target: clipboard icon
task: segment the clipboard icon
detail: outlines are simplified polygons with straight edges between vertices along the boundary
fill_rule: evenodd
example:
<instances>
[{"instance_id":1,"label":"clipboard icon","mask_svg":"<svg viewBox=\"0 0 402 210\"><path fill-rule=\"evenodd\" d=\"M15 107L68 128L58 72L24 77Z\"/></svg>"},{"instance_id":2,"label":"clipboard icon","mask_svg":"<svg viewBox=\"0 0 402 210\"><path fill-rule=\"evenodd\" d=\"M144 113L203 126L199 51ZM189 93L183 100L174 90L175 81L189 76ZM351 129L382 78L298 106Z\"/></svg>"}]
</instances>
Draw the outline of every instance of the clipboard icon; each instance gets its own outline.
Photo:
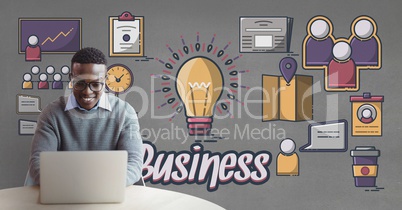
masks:
<instances>
[{"instance_id":1,"label":"clipboard icon","mask_svg":"<svg viewBox=\"0 0 402 210\"><path fill-rule=\"evenodd\" d=\"M143 38L144 32L143 27L144 18L140 16L133 16L130 12L126 11L119 16L109 17L109 56L112 57L137 57L144 56L144 43Z\"/></svg>"}]
</instances>

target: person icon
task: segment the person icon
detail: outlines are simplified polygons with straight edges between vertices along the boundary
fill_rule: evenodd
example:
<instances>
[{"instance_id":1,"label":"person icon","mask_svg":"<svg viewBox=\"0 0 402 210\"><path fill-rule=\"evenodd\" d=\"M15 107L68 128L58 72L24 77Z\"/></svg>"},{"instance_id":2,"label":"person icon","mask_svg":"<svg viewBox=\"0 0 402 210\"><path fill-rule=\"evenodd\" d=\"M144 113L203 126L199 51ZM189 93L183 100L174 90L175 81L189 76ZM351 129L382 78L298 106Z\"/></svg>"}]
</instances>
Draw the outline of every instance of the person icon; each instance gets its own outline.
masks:
<instances>
[{"instance_id":1,"label":"person icon","mask_svg":"<svg viewBox=\"0 0 402 210\"><path fill-rule=\"evenodd\" d=\"M375 120L377 115L377 111L376 111L375 107L369 104L365 104L360 107L359 108L357 112L357 116L359 120L363 123L367 124L371 123Z\"/></svg>"},{"instance_id":2,"label":"person icon","mask_svg":"<svg viewBox=\"0 0 402 210\"><path fill-rule=\"evenodd\" d=\"M370 123L374 121L373 116L372 118L372 113L370 109L365 109L364 111L363 109L362 116L360 119L361 122L366 123Z\"/></svg>"},{"instance_id":3,"label":"person icon","mask_svg":"<svg viewBox=\"0 0 402 210\"><path fill-rule=\"evenodd\" d=\"M334 57L329 64L327 76L328 84L327 84L329 88L356 88L356 67L354 61L350 58L352 51L351 47L347 41L343 39L339 39L334 46L332 52Z\"/></svg>"},{"instance_id":4,"label":"person icon","mask_svg":"<svg viewBox=\"0 0 402 210\"><path fill-rule=\"evenodd\" d=\"M39 45L38 44L39 40L37 36L35 35L30 35L28 39L28 45L26 46L25 53L25 60L28 61L41 61L41 49Z\"/></svg>"},{"instance_id":5,"label":"person icon","mask_svg":"<svg viewBox=\"0 0 402 210\"><path fill-rule=\"evenodd\" d=\"M351 57L355 61L356 66L364 66L376 68L380 68L380 59L381 55L380 41L376 34L377 28L375 21L371 18L367 16L360 16L353 21L351 28L352 34L350 40L350 44L352 49L353 49Z\"/></svg>"},{"instance_id":6,"label":"person icon","mask_svg":"<svg viewBox=\"0 0 402 210\"><path fill-rule=\"evenodd\" d=\"M332 24L330 20L323 16L318 16L311 19L308 24L307 29L308 33L303 44L303 64L305 68L314 67L314 66L318 67L327 66L332 59L332 50L334 43L334 39L332 34L333 30Z\"/></svg>"},{"instance_id":7,"label":"person icon","mask_svg":"<svg viewBox=\"0 0 402 210\"><path fill-rule=\"evenodd\" d=\"M299 174L299 158L297 154L295 151L296 145L295 143L292 139L288 138L283 140L280 144L280 146L281 152L278 154L277 159L277 163L276 172L277 176L298 176Z\"/></svg>"},{"instance_id":8,"label":"person icon","mask_svg":"<svg viewBox=\"0 0 402 210\"><path fill-rule=\"evenodd\" d=\"M68 75L70 72L70 68L66 65L65 65L61 67L61 71L63 75ZM68 84L68 89L72 89L72 83L70 80Z\"/></svg>"},{"instance_id":9,"label":"person icon","mask_svg":"<svg viewBox=\"0 0 402 210\"><path fill-rule=\"evenodd\" d=\"M31 69L31 73L35 75L39 74L40 70L40 68L39 67L35 65L36 66L32 66Z\"/></svg>"},{"instance_id":10,"label":"person icon","mask_svg":"<svg viewBox=\"0 0 402 210\"><path fill-rule=\"evenodd\" d=\"M41 73L43 74L40 74L39 78L40 80L38 84L38 89L49 89L49 85L48 80L47 82L48 77L45 73Z\"/></svg>"},{"instance_id":11,"label":"person icon","mask_svg":"<svg viewBox=\"0 0 402 210\"><path fill-rule=\"evenodd\" d=\"M46 68L46 72L49 76L50 75L54 74L55 70L56 69L52 66L50 65Z\"/></svg>"},{"instance_id":12,"label":"person icon","mask_svg":"<svg viewBox=\"0 0 402 210\"><path fill-rule=\"evenodd\" d=\"M22 85L22 89L33 89L33 84L31 80L32 80L32 75L28 73L26 73L25 75L24 73L23 79L24 81Z\"/></svg>"},{"instance_id":13,"label":"person icon","mask_svg":"<svg viewBox=\"0 0 402 210\"><path fill-rule=\"evenodd\" d=\"M70 72L70 68L66 65L65 65L61 67L61 71L63 75L68 75Z\"/></svg>"},{"instance_id":14,"label":"person icon","mask_svg":"<svg viewBox=\"0 0 402 210\"><path fill-rule=\"evenodd\" d=\"M61 74L57 73L53 75L52 89L63 89L63 82L61 81L62 77Z\"/></svg>"}]
</instances>

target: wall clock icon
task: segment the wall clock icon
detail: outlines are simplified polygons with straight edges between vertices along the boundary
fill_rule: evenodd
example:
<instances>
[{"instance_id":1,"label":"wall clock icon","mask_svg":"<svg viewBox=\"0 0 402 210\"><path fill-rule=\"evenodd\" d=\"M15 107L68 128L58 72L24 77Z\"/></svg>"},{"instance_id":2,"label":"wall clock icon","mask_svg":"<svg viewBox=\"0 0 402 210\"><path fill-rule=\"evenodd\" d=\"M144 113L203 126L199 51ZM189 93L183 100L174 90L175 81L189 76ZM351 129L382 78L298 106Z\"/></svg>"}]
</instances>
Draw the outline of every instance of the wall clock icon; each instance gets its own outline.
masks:
<instances>
[{"instance_id":1,"label":"wall clock icon","mask_svg":"<svg viewBox=\"0 0 402 210\"><path fill-rule=\"evenodd\" d=\"M118 94L126 92L126 91L132 87L134 78L132 71L126 66L122 64L115 64L110 66L109 65L107 72L106 85L106 89L110 92L114 93L117 97L119 95Z\"/></svg>"}]
</instances>

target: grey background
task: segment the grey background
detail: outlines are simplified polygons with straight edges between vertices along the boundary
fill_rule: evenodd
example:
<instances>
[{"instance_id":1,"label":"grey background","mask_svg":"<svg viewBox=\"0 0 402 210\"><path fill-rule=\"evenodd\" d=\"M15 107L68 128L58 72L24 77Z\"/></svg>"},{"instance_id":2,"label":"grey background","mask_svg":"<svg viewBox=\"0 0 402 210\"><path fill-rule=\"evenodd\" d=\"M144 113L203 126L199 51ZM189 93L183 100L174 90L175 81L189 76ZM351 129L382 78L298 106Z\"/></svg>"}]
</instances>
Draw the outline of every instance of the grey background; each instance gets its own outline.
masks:
<instances>
[{"instance_id":1,"label":"grey background","mask_svg":"<svg viewBox=\"0 0 402 210\"><path fill-rule=\"evenodd\" d=\"M232 132L227 138L216 143L203 143L205 149L214 152L223 152L231 150L242 151L247 150L254 151L267 150L272 153L272 162L269 167L271 174L270 180L262 185L237 185L233 183L222 185L214 192L208 192L205 185L188 184L178 185L153 185L147 182L148 186L178 191L206 199L228 209L397 209L401 207L402 187L401 179L402 142L400 138L401 131L400 96L401 82L400 58L401 52L400 2L395 0L373 1L321 1L317 0L299 1L284 0L280 1L215 1L210 0L196 1L177 0L173 1L129 1L117 0L111 1L79 0L61 1L40 0L32 1L0 1L1 41L0 57L2 73L0 84L2 103L0 107L1 118L0 137L0 189L22 186L27 169L31 140L32 136L18 136L18 119L36 120L37 115L16 115L16 94L38 95L42 100L42 108L60 95L66 94L64 90L21 90L23 73L28 73L33 65L38 65L43 73L47 65L53 65L58 72L62 65L69 65L72 54L54 55L43 54L41 62L25 62L24 55L18 53L18 17L83 17L83 46L94 46L108 54L108 16L116 16L127 10L134 14L145 18L145 54L150 57L167 60L171 55L165 44L177 49L181 46L180 34L186 38L187 43L195 43L196 32L200 32L202 41L209 42L212 36L216 34L215 45L222 48L229 42L233 42L226 52L233 57L238 55L239 16L288 16L294 18L293 34L291 48L293 52L300 54L302 42L306 34L306 25L309 19L317 15L324 15L333 21L335 37L349 37L352 20L361 15L368 15L375 19L378 26L378 34L382 42L383 67L378 71L366 71L361 73L360 91L353 93L329 93L322 90L314 95L314 121L319 122L327 120L346 119L351 125L351 106L348 96L371 92L375 95L384 95L385 99L383 106L383 137L351 137L349 132L349 150L358 145L372 145L381 150L377 185L385 188L378 192L367 192L354 186L352 174L352 159L348 153L298 153L300 160L300 177L279 177L275 176L276 156L279 152L279 144L282 139L274 138L240 138L234 134L236 126L242 129L247 126L261 130L265 128L284 129L287 137L295 140L298 148L307 142L307 127L310 122L262 122L247 115L246 107L236 106L232 111L236 112L234 119L216 119L212 127L220 129L227 128ZM129 93L123 97L138 110L144 110L140 120L141 128L156 129L170 128L171 124L167 119L152 119L150 108L166 102L157 96L154 104L150 104L151 79L150 74L162 72L163 66L156 61L136 62L130 58L112 58L108 59L109 64L120 63L130 66L135 76L134 83L148 94L148 98L144 98L136 93ZM242 84L257 87L261 86L261 74L279 75L278 64L281 58L288 54L261 54L244 54L236 63L239 68L248 69L252 71L242 77ZM177 139L155 139L151 136L150 141L154 141L158 150L173 151L189 150L194 138L185 141ZM314 82L321 82L319 87L323 87L323 71L306 71L301 68L301 56L295 58L299 64L298 74L314 75ZM185 115L177 115L172 122L180 128L186 128ZM257 115L261 114L261 103L247 105L252 114ZM258 90L249 94L249 100L259 100L262 96ZM155 110L156 115L170 112L170 108ZM240 94L239 99L244 99L246 92ZM327 101L327 97L338 97ZM145 100L146 106L142 105Z\"/></svg>"}]
</instances>

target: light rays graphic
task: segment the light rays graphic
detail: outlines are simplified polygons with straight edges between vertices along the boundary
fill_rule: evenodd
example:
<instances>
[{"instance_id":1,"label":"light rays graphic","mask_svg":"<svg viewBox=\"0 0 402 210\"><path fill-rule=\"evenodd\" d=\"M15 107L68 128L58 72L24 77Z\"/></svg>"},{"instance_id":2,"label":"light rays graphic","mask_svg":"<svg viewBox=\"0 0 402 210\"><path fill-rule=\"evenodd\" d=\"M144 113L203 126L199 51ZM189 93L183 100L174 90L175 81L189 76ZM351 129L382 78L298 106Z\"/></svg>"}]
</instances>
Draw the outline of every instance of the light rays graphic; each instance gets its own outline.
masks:
<instances>
[{"instance_id":1,"label":"light rays graphic","mask_svg":"<svg viewBox=\"0 0 402 210\"><path fill-rule=\"evenodd\" d=\"M151 94L164 94L158 98L165 100L156 108L161 109L170 106L171 109L175 110L169 119L170 122L179 114L183 111L183 105L180 100L176 100L178 96L174 87L176 78L171 75L176 75L175 72L179 71L180 66L189 58L192 57L202 55L216 61L222 69L226 69L228 71L223 71L225 83L224 91L226 91L226 94L222 94L222 99L214 106L218 114L228 114L231 118L235 118L229 108L232 102L245 106L243 102L239 100L236 96L239 92L240 88L249 90L251 88L246 85L239 85L239 76L242 74L249 73L251 70L239 70L235 62L244 56L242 54L231 57L227 52L232 43L228 42L222 49L218 46L214 46L217 39L216 33L213 35L209 43L201 41L201 35L197 31L196 36L195 43L187 42L182 34L180 37L181 47L175 51L170 44L166 44L166 47L171 56L163 60L159 58L154 59L163 65L162 74L151 74L151 77L163 80L160 83L161 88L151 90ZM199 85L207 85L205 84L196 84Z\"/></svg>"}]
</instances>

